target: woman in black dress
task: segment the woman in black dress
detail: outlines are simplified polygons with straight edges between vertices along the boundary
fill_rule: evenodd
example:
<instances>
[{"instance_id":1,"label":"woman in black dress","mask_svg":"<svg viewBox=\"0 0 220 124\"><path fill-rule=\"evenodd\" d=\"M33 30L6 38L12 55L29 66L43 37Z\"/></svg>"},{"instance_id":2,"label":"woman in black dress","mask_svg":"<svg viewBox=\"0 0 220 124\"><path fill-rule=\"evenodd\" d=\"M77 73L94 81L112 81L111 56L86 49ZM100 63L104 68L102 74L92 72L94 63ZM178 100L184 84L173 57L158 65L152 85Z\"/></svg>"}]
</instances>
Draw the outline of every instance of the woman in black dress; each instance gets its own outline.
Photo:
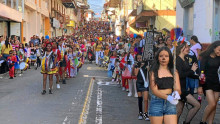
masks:
<instances>
[{"instance_id":1,"label":"woman in black dress","mask_svg":"<svg viewBox=\"0 0 220 124\"><path fill-rule=\"evenodd\" d=\"M189 45L191 45L186 43L188 42L182 41L184 42L179 42L178 45L176 55L177 53L176 63L176 67L179 74L180 79L181 89L182 94L181 95L181 99L177 105L177 111L178 119L182 113L184 106L186 102L192 105L193 107L188 111L184 124L190 124L190 122L199 110L200 108L200 103L190 94L186 88L186 77L189 77L195 79L197 78L198 80L198 75L195 75L196 69L197 71L198 65L195 63L194 62L191 68L190 67L188 61L186 57L186 55L188 55L190 49Z\"/></svg>"},{"instance_id":2,"label":"woman in black dress","mask_svg":"<svg viewBox=\"0 0 220 124\"><path fill-rule=\"evenodd\" d=\"M208 124L212 124L214 119L216 110L217 104L219 97L220 88L220 84L218 76L218 69L220 65L220 41L216 41L209 46L206 51L203 52L199 55L202 57L201 62L201 70L204 71L205 77L205 82L204 84L200 84L200 86L197 93L202 94L203 89L205 91L206 99L207 97L208 104L205 109L201 124L206 124L206 121L208 121Z\"/></svg>"}]
</instances>

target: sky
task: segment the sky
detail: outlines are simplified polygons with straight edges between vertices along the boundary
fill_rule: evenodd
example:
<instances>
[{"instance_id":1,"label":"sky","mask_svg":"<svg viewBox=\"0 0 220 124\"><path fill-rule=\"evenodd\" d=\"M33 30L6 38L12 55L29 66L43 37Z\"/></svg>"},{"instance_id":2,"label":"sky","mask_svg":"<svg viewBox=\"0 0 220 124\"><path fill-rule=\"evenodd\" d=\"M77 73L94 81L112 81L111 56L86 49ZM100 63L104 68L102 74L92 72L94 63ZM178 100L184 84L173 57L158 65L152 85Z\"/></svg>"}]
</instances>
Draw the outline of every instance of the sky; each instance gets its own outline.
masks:
<instances>
[{"instance_id":1,"label":"sky","mask_svg":"<svg viewBox=\"0 0 220 124\"><path fill-rule=\"evenodd\" d=\"M103 9L103 6L105 2L105 0L88 0L88 4L90 5L90 10L91 8L94 12L95 13L99 13L99 16L95 15L95 17L101 17L101 13Z\"/></svg>"}]
</instances>

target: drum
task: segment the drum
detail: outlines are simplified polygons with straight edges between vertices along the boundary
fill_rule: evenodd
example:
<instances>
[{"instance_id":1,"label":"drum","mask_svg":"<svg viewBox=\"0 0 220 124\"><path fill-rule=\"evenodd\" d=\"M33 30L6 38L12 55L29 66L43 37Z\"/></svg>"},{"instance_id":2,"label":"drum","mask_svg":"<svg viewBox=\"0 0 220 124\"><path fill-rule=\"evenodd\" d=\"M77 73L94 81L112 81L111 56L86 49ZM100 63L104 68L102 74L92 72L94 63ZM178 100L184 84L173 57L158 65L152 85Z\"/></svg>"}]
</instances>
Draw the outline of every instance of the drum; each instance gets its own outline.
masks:
<instances>
[{"instance_id":1,"label":"drum","mask_svg":"<svg viewBox=\"0 0 220 124\"><path fill-rule=\"evenodd\" d=\"M37 56L33 55L31 55L30 58L31 62L33 63L37 61Z\"/></svg>"},{"instance_id":2,"label":"drum","mask_svg":"<svg viewBox=\"0 0 220 124\"><path fill-rule=\"evenodd\" d=\"M21 62L20 65L20 69L22 70L26 70L28 66L28 64L24 62Z\"/></svg>"}]
</instances>

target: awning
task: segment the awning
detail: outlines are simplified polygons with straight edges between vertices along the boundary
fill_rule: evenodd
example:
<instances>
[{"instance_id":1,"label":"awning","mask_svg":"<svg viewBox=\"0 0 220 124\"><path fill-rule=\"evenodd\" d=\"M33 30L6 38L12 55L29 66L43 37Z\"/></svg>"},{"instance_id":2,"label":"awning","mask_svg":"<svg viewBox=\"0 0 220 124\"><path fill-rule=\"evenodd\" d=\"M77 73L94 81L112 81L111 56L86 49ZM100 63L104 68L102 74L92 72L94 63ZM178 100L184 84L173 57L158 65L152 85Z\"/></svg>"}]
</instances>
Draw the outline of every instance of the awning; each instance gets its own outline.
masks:
<instances>
[{"instance_id":1,"label":"awning","mask_svg":"<svg viewBox=\"0 0 220 124\"><path fill-rule=\"evenodd\" d=\"M127 16L137 16L137 9L136 9L132 10L132 12Z\"/></svg>"},{"instance_id":2,"label":"awning","mask_svg":"<svg viewBox=\"0 0 220 124\"><path fill-rule=\"evenodd\" d=\"M152 10L145 10L143 11L138 15L133 20L129 22L129 25L132 27L136 27L136 22L144 22L148 20L152 17L159 16L176 16L176 11L172 10L160 10L156 11Z\"/></svg>"}]
</instances>

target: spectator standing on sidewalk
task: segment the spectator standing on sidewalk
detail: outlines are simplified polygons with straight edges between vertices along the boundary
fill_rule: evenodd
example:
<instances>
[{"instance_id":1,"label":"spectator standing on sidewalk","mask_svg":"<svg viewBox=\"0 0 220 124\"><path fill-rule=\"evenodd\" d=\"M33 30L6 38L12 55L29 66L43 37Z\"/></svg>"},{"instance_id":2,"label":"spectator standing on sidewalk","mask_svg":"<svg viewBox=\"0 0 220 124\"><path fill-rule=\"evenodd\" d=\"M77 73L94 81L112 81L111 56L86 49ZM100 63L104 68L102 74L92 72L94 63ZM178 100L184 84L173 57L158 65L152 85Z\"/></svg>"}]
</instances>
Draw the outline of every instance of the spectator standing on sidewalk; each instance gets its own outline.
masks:
<instances>
[{"instance_id":1,"label":"spectator standing on sidewalk","mask_svg":"<svg viewBox=\"0 0 220 124\"><path fill-rule=\"evenodd\" d=\"M220 41L216 41L210 45L205 51L200 54L201 58L201 71L204 71L205 77L205 82L204 84L200 84L200 88L198 90L198 94L202 94L202 93L204 89L204 93L208 102L208 104L205 109L204 112L202 119L203 120L199 123L202 124L206 124L207 120L208 122L208 124L212 124L215 116L217 104L218 100L219 100L220 84L218 76L218 70L220 66Z\"/></svg>"},{"instance_id":2,"label":"spectator standing on sidewalk","mask_svg":"<svg viewBox=\"0 0 220 124\"><path fill-rule=\"evenodd\" d=\"M179 78L179 75L176 71L174 75L173 69L173 57L171 52L169 48L165 47L161 47L158 51L155 57L155 59L151 68L150 73L150 87L152 91L149 109L149 113L151 124L162 124L164 121L164 124L177 124L177 118L176 105L177 105L180 98L179 94L181 94L181 90ZM175 76L176 80L174 84L174 77Z\"/></svg>"},{"instance_id":3,"label":"spectator standing on sidewalk","mask_svg":"<svg viewBox=\"0 0 220 124\"><path fill-rule=\"evenodd\" d=\"M1 51L3 55L4 58L7 59L9 55L9 51L13 50L12 49L12 45L9 43L9 39L8 37L5 41L5 43L2 47L2 51Z\"/></svg>"}]
</instances>

